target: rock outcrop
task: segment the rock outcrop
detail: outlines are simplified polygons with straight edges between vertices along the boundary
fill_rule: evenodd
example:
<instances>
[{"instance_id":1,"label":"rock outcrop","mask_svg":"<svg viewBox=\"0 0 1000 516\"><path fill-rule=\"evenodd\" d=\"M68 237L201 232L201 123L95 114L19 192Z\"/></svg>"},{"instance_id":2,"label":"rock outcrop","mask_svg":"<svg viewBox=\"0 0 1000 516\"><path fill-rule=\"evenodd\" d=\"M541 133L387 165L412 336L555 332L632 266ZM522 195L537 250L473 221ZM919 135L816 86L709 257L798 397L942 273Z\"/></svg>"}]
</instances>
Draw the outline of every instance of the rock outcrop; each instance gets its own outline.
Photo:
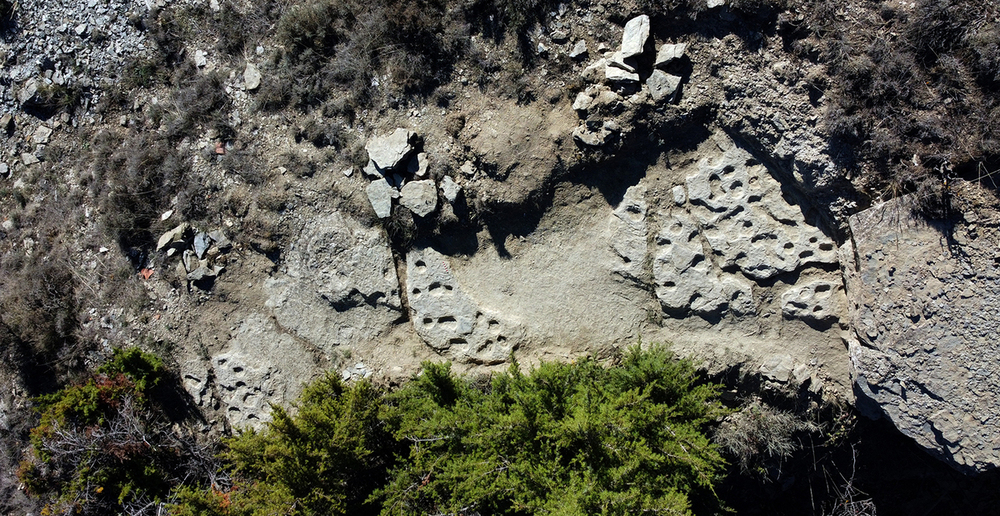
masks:
<instances>
[{"instance_id":1,"label":"rock outcrop","mask_svg":"<svg viewBox=\"0 0 1000 516\"><path fill-rule=\"evenodd\" d=\"M430 248L411 250L407 255L407 292L414 328L419 336L430 346L447 357L462 362L485 364L496 364L506 362L524 337L524 330L518 325L504 320L501 316L481 307L459 286L446 257Z\"/></svg>"},{"instance_id":2,"label":"rock outcrop","mask_svg":"<svg viewBox=\"0 0 1000 516\"><path fill-rule=\"evenodd\" d=\"M307 223L296 242L290 248L279 271L265 282L266 306L272 310L276 322L286 331L309 342L331 356L337 346L373 339L388 332L402 311L395 267L384 232L376 227L366 227L356 220L335 212L314 219Z\"/></svg>"},{"instance_id":3,"label":"rock outcrop","mask_svg":"<svg viewBox=\"0 0 1000 516\"><path fill-rule=\"evenodd\" d=\"M834 242L805 220L800 207L791 204L782 196L781 185L749 153L726 140L719 140L723 153L716 161L702 160L694 173L687 175L684 186L672 188L673 206L660 206L662 211L657 217L662 223L656 231L653 254L653 275L657 296L666 311L687 310L704 315L728 311L738 314L755 313L752 282L766 280L815 264L837 264L837 254Z\"/></svg>"},{"instance_id":4,"label":"rock outcrop","mask_svg":"<svg viewBox=\"0 0 1000 516\"><path fill-rule=\"evenodd\" d=\"M933 454L960 469L976 471L1000 466L1000 412L995 401L1000 389L997 358L1000 354L1000 270L995 236L1000 217L970 225L930 224L910 214L906 197L855 214L850 220L857 261L846 269L852 323L857 337L850 350L859 408L874 417L885 415L897 428Z\"/></svg>"}]
</instances>

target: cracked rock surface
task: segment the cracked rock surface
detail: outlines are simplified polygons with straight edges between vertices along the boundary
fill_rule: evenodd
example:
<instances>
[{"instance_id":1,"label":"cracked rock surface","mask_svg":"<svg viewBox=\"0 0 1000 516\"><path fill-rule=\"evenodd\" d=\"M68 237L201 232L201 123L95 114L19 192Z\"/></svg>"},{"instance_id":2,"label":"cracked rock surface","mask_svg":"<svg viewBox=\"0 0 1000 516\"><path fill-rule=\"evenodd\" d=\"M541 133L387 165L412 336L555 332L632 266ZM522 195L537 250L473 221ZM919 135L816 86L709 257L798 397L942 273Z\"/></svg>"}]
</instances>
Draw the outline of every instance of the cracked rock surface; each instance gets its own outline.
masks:
<instances>
[{"instance_id":1,"label":"cracked rock surface","mask_svg":"<svg viewBox=\"0 0 1000 516\"><path fill-rule=\"evenodd\" d=\"M850 219L858 261L846 270L851 313L858 340L850 347L854 378L859 396L858 407L873 417L886 416L898 429L935 455L961 470L984 470L1000 462L1000 423L996 409L996 398L1000 388L996 356L1000 356L1000 319L1000 270L996 258L995 228L1000 224L1000 218L995 213L977 225L937 226L921 221L908 212L905 198L863 211Z\"/></svg>"}]
</instances>

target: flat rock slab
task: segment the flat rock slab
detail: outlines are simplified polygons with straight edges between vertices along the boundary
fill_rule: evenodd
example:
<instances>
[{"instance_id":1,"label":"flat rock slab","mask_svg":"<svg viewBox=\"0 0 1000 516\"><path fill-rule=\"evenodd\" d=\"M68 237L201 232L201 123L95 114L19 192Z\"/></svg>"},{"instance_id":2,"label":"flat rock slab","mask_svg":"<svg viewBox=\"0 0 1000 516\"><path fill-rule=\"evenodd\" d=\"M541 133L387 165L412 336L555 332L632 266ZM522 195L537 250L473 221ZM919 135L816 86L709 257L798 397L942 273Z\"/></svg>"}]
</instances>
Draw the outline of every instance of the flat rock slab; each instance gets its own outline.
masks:
<instances>
[{"instance_id":1,"label":"flat rock slab","mask_svg":"<svg viewBox=\"0 0 1000 516\"><path fill-rule=\"evenodd\" d=\"M519 325L506 320L475 302L460 286L452 271L448 258L430 248L411 250L407 255L406 287L415 331L428 345L440 353L459 362L485 364L498 364L509 360L512 351L524 340L524 329Z\"/></svg>"},{"instance_id":2,"label":"flat rock slab","mask_svg":"<svg viewBox=\"0 0 1000 516\"><path fill-rule=\"evenodd\" d=\"M970 236L967 225L936 226L910 214L905 197L863 211L849 218L858 263L844 267L853 325L858 340L849 347L859 408L870 417L884 416L933 455L961 470L980 471L1000 466L1000 406L996 401L1000 393L1000 287L1000 267L994 259L996 246L995 239ZM993 215L990 221L980 221L971 234L996 234L999 216Z\"/></svg>"},{"instance_id":3,"label":"flat rock slab","mask_svg":"<svg viewBox=\"0 0 1000 516\"><path fill-rule=\"evenodd\" d=\"M621 48L622 58L628 58L642 54L645 44L649 37L650 25L650 21L648 15L640 15L628 21L625 26L623 36Z\"/></svg>"},{"instance_id":4,"label":"flat rock slab","mask_svg":"<svg viewBox=\"0 0 1000 516\"><path fill-rule=\"evenodd\" d=\"M670 44L668 43L662 45L658 51L654 63L654 67L660 67L665 66L683 57L686 51L687 43Z\"/></svg>"},{"instance_id":5,"label":"flat rock slab","mask_svg":"<svg viewBox=\"0 0 1000 516\"><path fill-rule=\"evenodd\" d=\"M367 194L371 204L376 214L380 218L386 218L390 216L392 209L392 199L397 193L393 187L383 178L379 178L372 182L366 189Z\"/></svg>"},{"instance_id":6,"label":"flat rock slab","mask_svg":"<svg viewBox=\"0 0 1000 516\"><path fill-rule=\"evenodd\" d=\"M666 73L660 70L654 70L646 82L650 92L651 97L658 102L665 99L672 100L679 89L682 78L680 77Z\"/></svg>"},{"instance_id":7,"label":"flat rock slab","mask_svg":"<svg viewBox=\"0 0 1000 516\"><path fill-rule=\"evenodd\" d=\"M423 180L421 181L412 181L403 186L400 192L400 204L409 209L415 214L421 217L424 217L434 212L437 207L437 189L433 180Z\"/></svg>"},{"instance_id":8,"label":"flat rock slab","mask_svg":"<svg viewBox=\"0 0 1000 516\"><path fill-rule=\"evenodd\" d=\"M402 128L397 128L394 132L384 136L371 138L366 146L370 159L380 170L393 170L403 165L414 149L412 143L415 133Z\"/></svg>"}]
</instances>

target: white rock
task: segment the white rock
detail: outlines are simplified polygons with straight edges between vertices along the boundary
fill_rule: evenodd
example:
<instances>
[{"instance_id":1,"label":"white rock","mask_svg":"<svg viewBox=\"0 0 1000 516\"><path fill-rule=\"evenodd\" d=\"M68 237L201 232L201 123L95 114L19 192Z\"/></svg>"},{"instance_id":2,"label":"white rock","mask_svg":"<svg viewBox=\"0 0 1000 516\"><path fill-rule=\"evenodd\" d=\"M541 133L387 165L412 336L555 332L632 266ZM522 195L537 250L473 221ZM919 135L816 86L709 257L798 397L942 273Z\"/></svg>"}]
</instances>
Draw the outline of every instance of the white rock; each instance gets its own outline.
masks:
<instances>
[{"instance_id":1,"label":"white rock","mask_svg":"<svg viewBox=\"0 0 1000 516\"><path fill-rule=\"evenodd\" d=\"M21 158L22 164L26 166L30 166L39 163L39 159L34 154L30 153L22 153Z\"/></svg>"},{"instance_id":2,"label":"white rock","mask_svg":"<svg viewBox=\"0 0 1000 516\"><path fill-rule=\"evenodd\" d=\"M649 18L647 15L640 15L626 23L624 30L621 49L622 57L627 58L642 54L645 44L649 37L649 29L650 31Z\"/></svg>"},{"instance_id":3,"label":"white rock","mask_svg":"<svg viewBox=\"0 0 1000 516\"><path fill-rule=\"evenodd\" d=\"M409 162L407 168L408 172L416 177L420 177L421 178L426 176L428 171L428 158L426 153L421 152L415 155Z\"/></svg>"},{"instance_id":4,"label":"white rock","mask_svg":"<svg viewBox=\"0 0 1000 516\"><path fill-rule=\"evenodd\" d=\"M637 61L633 58L626 58L620 51L612 54L611 58L607 61L609 65L615 67L620 68L628 72L637 72Z\"/></svg>"},{"instance_id":5,"label":"white rock","mask_svg":"<svg viewBox=\"0 0 1000 516\"><path fill-rule=\"evenodd\" d=\"M585 40L579 40L574 46L572 50L568 53L570 58L575 59L585 56L588 52L588 48L587 44Z\"/></svg>"},{"instance_id":6,"label":"white rock","mask_svg":"<svg viewBox=\"0 0 1000 516\"><path fill-rule=\"evenodd\" d=\"M637 73L629 72L616 66L612 66L609 64L605 69L605 76L608 81L617 82L639 82L639 76Z\"/></svg>"},{"instance_id":7,"label":"white rock","mask_svg":"<svg viewBox=\"0 0 1000 516\"><path fill-rule=\"evenodd\" d=\"M478 171L472 161L467 161L459 168L463 173L468 176L473 176Z\"/></svg>"},{"instance_id":8,"label":"white rock","mask_svg":"<svg viewBox=\"0 0 1000 516\"><path fill-rule=\"evenodd\" d=\"M421 217L425 217L434 211L437 206L437 189L433 180L423 180L421 181L413 181L406 184L400 192L400 204L409 209L415 214Z\"/></svg>"},{"instance_id":9,"label":"white rock","mask_svg":"<svg viewBox=\"0 0 1000 516\"><path fill-rule=\"evenodd\" d=\"M581 74L581 76L585 81L592 82L598 82L604 78L605 69L607 66L607 61L604 57L596 61L585 68Z\"/></svg>"},{"instance_id":10,"label":"white rock","mask_svg":"<svg viewBox=\"0 0 1000 516\"><path fill-rule=\"evenodd\" d=\"M413 151L412 140L416 134L403 128L398 128L389 135L373 138L367 143L366 148L370 159L379 170L393 170L403 164Z\"/></svg>"},{"instance_id":11,"label":"white rock","mask_svg":"<svg viewBox=\"0 0 1000 516\"><path fill-rule=\"evenodd\" d=\"M261 74L255 65L248 62L244 72L244 86L247 91L253 91L259 88L261 81Z\"/></svg>"},{"instance_id":12,"label":"white rock","mask_svg":"<svg viewBox=\"0 0 1000 516\"><path fill-rule=\"evenodd\" d=\"M348 167L343 170L342 173L345 177L350 177L353 173L354 170L353 167Z\"/></svg>"},{"instance_id":13,"label":"white rock","mask_svg":"<svg viewBox=\"0 0 1000 516\"><path fill-rule=\"evenodd\" d=\"M672 188L673 199L676 205L681 206L686 202L686 194L684 186L679 185Z\"/></svg>"},{"instance_id":14,"label":"white rock","mask_svg":"<svg viewBox=\"0 0 1000 516\"><path fill-rule=\"evenodd\" d=\"M658 51L654 63L654 67L659 67L664 66L678 59L682 58L686 50L687 44L685 43L671 44L663 44Z\"/></svg>"},{"instance_id":15,"label":"white rock","mask_svg":"<svg viewBox=\"0 0 1000 516\"><path fill-rule=\"evenodd\" d=\"M449 203L453 203L456 201L461 190L461 187L453 180L451 176L445 176L442 180L440 187L445 198Z\"/></svg>"},{"instance_id":16,"label":"white rock","mask_svg":"<svg viewBox=\"0 0 1000 516\"><path fill-rule=\"evenodd\" d=\"M373 181L366 189L369 199L376 214L380 218L386 218L390 216L392 208L392 201L395 191L384 178L380 178Z\"/></svg>"},{"instance_id":17,"label":"white rock","mask_svg":"<svg viewBox=\"0 0 1000 516\"><path fill-rule=\"evenodd\" d=\"M53 131L52 129L44 125L40 125L35 131L32 138L33 143L38 144L47 144Z\"/></svg>"},{"instance_id":18,"label":"white rock","mask_svg":"<svg viewBox=\"0 0 1000 516\"><path fill-rule=\"evenodd\" d=\"M194 61L196 66L200 68L207 66L207 53L202 50L196 50L194 56Z\"/></svg>"},{"instance_id":19,"label":"white rock","mask_svg":"<svg viewBox=\"0 0 1000 516\"><path fill-rule=\"evenodd\" d=\"M577 96L572 105L572 109L579 111L586 111L592 104L594 99L590 96L583 92L579 92Z\"/></svg>"}]
</instances>

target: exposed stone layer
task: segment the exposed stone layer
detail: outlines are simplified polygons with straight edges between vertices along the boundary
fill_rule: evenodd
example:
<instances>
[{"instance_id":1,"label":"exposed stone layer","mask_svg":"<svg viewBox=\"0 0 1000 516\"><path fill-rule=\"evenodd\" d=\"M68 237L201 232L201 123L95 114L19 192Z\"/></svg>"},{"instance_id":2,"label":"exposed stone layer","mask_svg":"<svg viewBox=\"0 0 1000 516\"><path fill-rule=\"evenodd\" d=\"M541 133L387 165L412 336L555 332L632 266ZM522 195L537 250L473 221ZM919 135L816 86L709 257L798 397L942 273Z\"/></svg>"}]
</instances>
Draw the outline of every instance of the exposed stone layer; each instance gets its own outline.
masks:
<instances>
[{"instance_id":1,"label":"exposed stone layer","mask_svg":"<svg viewBox=\"0 0 1000 516\"><path fill-rule=\"evenodd\" d=\"M932 453L960 469L983 470L1000 464L1000 421L996 401L1000 386L996 356L1000 356L1000 270L995 259L996 241L978 237L965 226L933 226L910 215L905 198L863 211L850 219L858 262L847 269L851 316L858 340L850 348L860 408L872 416L885 415L903 432ZM990 223L994 232L998 221Z\"/></svg>"}]
</instances>

